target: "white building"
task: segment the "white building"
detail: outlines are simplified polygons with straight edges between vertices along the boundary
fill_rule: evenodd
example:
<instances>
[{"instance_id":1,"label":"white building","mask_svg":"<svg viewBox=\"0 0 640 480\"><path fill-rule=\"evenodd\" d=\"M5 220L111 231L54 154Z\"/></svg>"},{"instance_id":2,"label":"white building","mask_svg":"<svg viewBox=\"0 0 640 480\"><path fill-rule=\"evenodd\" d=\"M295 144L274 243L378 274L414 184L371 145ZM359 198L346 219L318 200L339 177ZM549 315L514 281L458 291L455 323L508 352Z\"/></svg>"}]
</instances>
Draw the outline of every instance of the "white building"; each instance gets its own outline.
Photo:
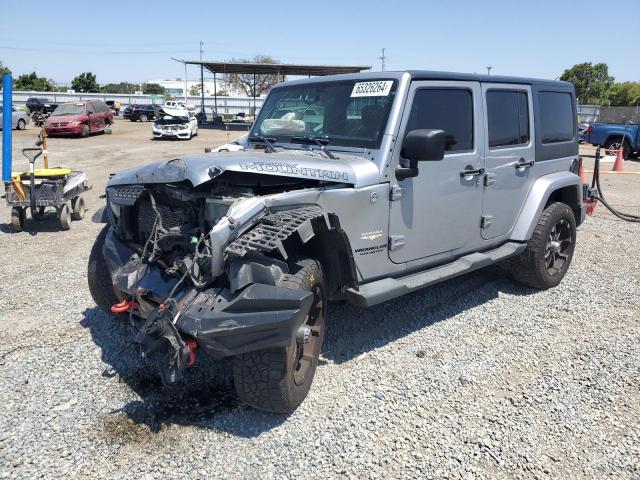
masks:
<instances>
[{"instance_id":1,"label":"white building","mask_svg":"<svg viewBox=\"0 0 640 480\"><path fill-rule=\"evenodd\" d=\"M165 79L155 80L149 80L145 83L153 83L158 84L165 88L165 92L175 97L184 97L184 93L185 83L183 78L177 78L174 80ZM217 88L217 92L223 91L230 95L236 94L225 81L221 79L217 79L215 85ZM204 90L205 96L214 96L214 84L213 80L205 79L204 84ZM191 90L195 88L198 93L196 95L200 95L200 80L188 80L187 85L188 95Z\"/></svg>"}]
</instances>

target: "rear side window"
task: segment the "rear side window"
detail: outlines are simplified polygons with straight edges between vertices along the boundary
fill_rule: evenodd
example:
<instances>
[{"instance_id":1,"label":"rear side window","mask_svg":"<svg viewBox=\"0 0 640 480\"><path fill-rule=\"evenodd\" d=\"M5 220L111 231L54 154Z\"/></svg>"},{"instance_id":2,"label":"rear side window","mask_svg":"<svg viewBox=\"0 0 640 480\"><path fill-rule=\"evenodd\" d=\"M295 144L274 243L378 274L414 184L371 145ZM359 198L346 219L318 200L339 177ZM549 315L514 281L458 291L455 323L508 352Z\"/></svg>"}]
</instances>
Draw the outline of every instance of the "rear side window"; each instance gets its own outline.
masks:
<instances>
[{"instance_id":1,"label":"rear side window","mask_svg":"<svg viewBox=\"0 0 640 480\"><path fill-rule=\"evenodd\" d=\"M445 150L451 152L473 150L473 100L471 91L466 89L444 88L425 88L416 90L406 132L417 129L441 129L445 131L446 145Z\"/></svg>"},{"instance_id":2,"label":"rear side window","mask_svg":"<svg viewBox=\"0 0 640 480\"><path fill-rule=\"evenodd\" d=\"M515 146L529 143L529 121L528 100L526 92L505 90L489 90L486 94L488 123L489 147L493 148Z\"/></svg>"},{"instance_id":3,"label":"rear side window","mask_svg":"<svg viewBox=\"0 0 640 480\"><path fill-rule=\"evenodd\" d=\"M574 125L575 121L573 111L571 95L568 93L542 91L539 95L540 125L541 125L542 143L545 144L572 141L574 138Z\"/></svg>"}]
</instances>

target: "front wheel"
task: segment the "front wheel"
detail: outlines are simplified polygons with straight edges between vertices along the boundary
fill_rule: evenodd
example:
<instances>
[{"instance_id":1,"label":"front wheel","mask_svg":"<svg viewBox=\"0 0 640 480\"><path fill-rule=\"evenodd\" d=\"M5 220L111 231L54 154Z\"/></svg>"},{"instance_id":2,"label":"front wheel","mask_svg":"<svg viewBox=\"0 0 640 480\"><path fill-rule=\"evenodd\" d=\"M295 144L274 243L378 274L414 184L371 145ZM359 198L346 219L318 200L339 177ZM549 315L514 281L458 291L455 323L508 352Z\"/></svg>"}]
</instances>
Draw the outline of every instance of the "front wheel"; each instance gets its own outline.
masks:
<instances>
[{"instance_id":1,"label":"front wheel","mask_svg":"<svg viewBox=\"0 0 640 480\"><path fill-rule=\"evenodd\" d=\"M573 211L565 203L557 202L548 206L544 211L524 252L511 260L511 273L518 282L537 289L544 290L557 286L565 275L570 265L575 248L576 236L576 223Z\"/></svg>"},{"instance_id":2,"label":"front wheel","mask_svg":"<svg viewBox=\"0 0 640 480\"><path fill-rule=\"evenodd\" d=\"M85 138L89 136L90 134L90 126L88 125L83 125L81 133L81 137Z\"/></svg>"},{"instance_id":3,"label":"front wheel","mask_svg":"<svg viewBox=\"0 0 640 480\"><path fill-rule=\"evenodd\" d=\"M26 126L26 121L23 119L19 119L16 126L17 130L25 130Z\"/></svg>"},{"instance_id":4,"label":"front wheel","mask_svg":"<svg viewBox=\"0 0 640 480\"><path fill-rule=\"evenodd\" d=\"M278 285L285 288L307 291L313 293L313 302L301 328L304 334L297 334L288 346L255 351L234 357L234 383L239 398L246 403L258 409L279 413L289 413L294 411L306 397L310 389L316 369L324 335L326 303L326 289L321 266L317 261L310 259L300 259L293 264L290 273L283 276Z\"/></svg>"},{"instance_id":5,"label":"front wheel","mask_svg":"<svg viewBox=\"0 0 640 480\"><path fill-rule=\"evenodd\" d=\"M90 293L94 301L99 308L109 315L113 315L110 308L120 301L116 295L104 254L104 246L106 237L109 232L110 226L106 225L96 239L90 253L87 272L87 278Z\"/></svg>"},{"instance_id":6,"label":"front wheel","mask_svg":"<svg viewBox=\"0 0 640 480\"><path fill-rule=\"evenodd\" d=\"M139 118L141 122L147 122L148 118L146 114L145 116L144 113L142 116L141 114Z\"/></svg>"}]
</instances>

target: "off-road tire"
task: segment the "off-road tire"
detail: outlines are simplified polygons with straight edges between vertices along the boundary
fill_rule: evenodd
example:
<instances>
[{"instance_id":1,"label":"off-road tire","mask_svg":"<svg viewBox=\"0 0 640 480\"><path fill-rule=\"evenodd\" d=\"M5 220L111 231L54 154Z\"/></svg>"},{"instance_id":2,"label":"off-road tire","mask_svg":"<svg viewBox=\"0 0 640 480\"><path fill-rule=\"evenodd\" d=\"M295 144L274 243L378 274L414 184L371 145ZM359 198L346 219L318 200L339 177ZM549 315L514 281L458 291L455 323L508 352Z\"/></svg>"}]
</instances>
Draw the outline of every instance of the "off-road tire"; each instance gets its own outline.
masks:
<instances>
[{"instance_id":1,"label":"off-road tire","mask_svg":"<svg viewBox=\"0 0 640 480\"><path fill-rule=\"evenodd\" d=\"M71 227L71 213L68 205L66 203L57 209L57 214L60 227L63 230L69 230Z\"/></svg>"},{"instance_id":2,"label":"off-road tire","mask_svg":"<svg viewBox=\"0 0 640 480\"><path fill-rule=\"evenodd\" d=\"M71 219L77 221L81 220L85 217L86 208L84 200L82 196L77 196L72 199L72 208Z\"/></svg>"},{"instance_id":3,"label":"off-road tire","mask_svg":"<svg viewBox=\"0 0 640 480\"><path fill-rule=\"evenodd\" d=\"M94 301L99 308L109 315L113 315L110 309L114 305L120 302L115 293L105 258L103 252L104 243L110 227L106 225L96 239L91 250L89 258L87 273L88 284L90 293Z\"/></svg>"},{"instance_id":4,"label":"off-road tire","mask_svg":"<svg viewBox=\"0 0 640 480\"><path fill-rule=\"evenodd\" d=\"M309 362L303 381L296 382L294 374L298 365L298 351L295 337L289 346L254 351L233 358L233 369L236 392L242 401L258 409L279 413L289 413L294 411L307 396L315 373L324 334L324 317L326 310L326 288L321 267L317 261L310 259L301 259L294 262L290 273L283 276L277 286L291 289L320 292L319 304L321 311L317 320L319 332L313 359ZM310 310L315 308L316 300Z\"/></svg>"},{"instance_id":5,"label":"off-road tire","mask_svg":"<svg viewBox=\"0 0 640 480\"><path fill-rule=\"evenodd\" d=\"M24 119L19 119L17 122L16 129L19 130L24 130L26 127L26 123Z\"/></svg>"},{"instance_id":6,"label":"off-road tire","mask_svg":"<svg viewBox=\"0 0 640 480\"><path fill-rule=\"evenodd\" d=\"M555 287L560 283L570 266L575 247L576 237L576 223L573 211L567 204L556 202L549 205L543 212L531 238L528 242L525 251L519 255L511 259L509 266L512 275L517 282L536 289L543 290ZM572 243L567 248L566 259L558 272L552 275L548 271L545 260L545 256L547 252L547 246L552 230L561 222L567 222Z\"/></svg>"},{"instance_id":7,"label":"off-road tire","mask_svg":"<svg viewBox=\"0 0 640 480\"><path fill-rule=\"evenodd\" d=\"M83 125L82 131L81 133L81 137L84 138L88 137L90 134L90 126L88 125Z\"/></svg>"},{"instance_id":8,"label":"off-road tire","mask_svg":"<svg viewBox=\"0 0 640 480\"><path fill-rule=\"evenodd\" d=\"M24 208L20 207L13 206L11 212L10 224L13 232L23 232L24 226L26 216L26 212Z\"/></svg>"}]
</instances>

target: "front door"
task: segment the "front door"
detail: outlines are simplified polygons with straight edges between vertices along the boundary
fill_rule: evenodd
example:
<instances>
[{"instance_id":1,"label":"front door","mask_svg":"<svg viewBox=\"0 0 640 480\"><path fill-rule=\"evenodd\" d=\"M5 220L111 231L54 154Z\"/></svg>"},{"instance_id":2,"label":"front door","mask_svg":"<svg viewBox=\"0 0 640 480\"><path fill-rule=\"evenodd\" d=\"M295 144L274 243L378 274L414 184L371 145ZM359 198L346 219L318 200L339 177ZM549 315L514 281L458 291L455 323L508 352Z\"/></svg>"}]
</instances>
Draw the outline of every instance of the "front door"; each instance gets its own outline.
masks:
<instances>
[{"instance_id":1,"label":"front door","mask_svg":"<svg viewBox=\"0 0 640 480\"><path fill-rule=\"evenodd\" d=\"M420 259L439 261L463 251L479 240L482 208L484 162L482 152L484 144L481 91L479 82L422 81L412 83L400 128L398 146L395 150L392 165L406 164L406 160L401 157L401 145L407 132L416 129L443 129L446 135L446 147L444 159L440 161L420 162L418 176L393 183L390 217L389 256L394 263L402 263Z\"/></svg>"},{"instance_id":2,"label":"front door","mask_svg":"<svg viewBox=\"0 0 640 480\"><path fill-rule=\"evenodd\" d=\"M530 86L525 85L487 83L482 85L486 113L485 118L487 133L485 140L485 153L486 185L484 197L482 235L486 239L494 239L501 236L506 236L512 229L532 183L535 159L532 98Z\"/></svg>"}]
</instances>

